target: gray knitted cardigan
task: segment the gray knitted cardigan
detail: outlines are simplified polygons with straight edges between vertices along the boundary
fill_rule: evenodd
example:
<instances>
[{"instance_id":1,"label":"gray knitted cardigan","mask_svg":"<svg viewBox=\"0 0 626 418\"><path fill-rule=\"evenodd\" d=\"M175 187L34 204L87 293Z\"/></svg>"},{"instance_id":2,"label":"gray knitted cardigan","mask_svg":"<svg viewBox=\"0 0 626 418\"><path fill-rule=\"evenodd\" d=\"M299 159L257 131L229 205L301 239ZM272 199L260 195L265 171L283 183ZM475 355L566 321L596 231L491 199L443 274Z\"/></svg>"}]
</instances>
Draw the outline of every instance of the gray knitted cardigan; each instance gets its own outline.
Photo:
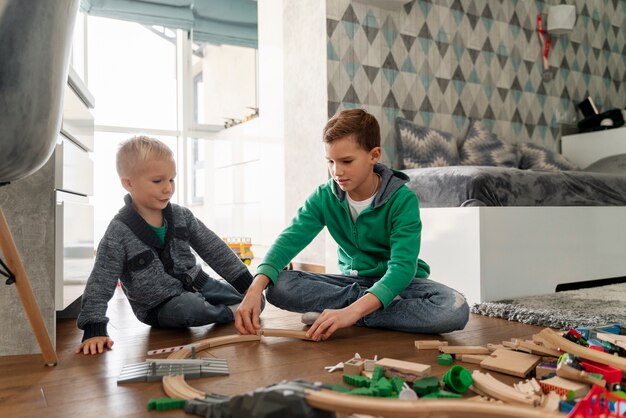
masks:
<instances>
[{"instance_id":1,"label":"gray knitted cardigan","mask_svg":"<svg viewBox=\"0 0 626 418\"><path fill-rule=\"evenodd\" d=\"M96 336L107 336L107 324L109 320L106 314L108 301L112 298L119 278L123 289L137 318L148 325L158 326L157 316L159 308L166 302L186 291L196 291L204 286L209 277L196 262L192 249L219 275L241 293L246 291L253 279L247 267L223 241L192 214L189 209L171 203L162 211L167 227L164 246L160 243L155 233L133 207L131 198L128 194L124 199L126 204L110 223L98 247L95 264L87 283L82 299L81 311L77 321L78 327L84 330L83 340Z\"/></svg>"}]
</instances>

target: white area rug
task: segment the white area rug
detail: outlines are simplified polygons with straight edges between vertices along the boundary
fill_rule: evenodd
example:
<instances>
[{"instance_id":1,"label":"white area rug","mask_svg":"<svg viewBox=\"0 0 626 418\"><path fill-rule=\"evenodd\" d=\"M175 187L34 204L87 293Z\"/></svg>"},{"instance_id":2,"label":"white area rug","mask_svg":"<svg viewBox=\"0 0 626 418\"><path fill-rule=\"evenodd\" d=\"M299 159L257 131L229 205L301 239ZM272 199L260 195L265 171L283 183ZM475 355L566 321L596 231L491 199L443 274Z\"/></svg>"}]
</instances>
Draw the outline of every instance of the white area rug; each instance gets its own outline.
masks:
<instances>
[{"instance_id":1,"label":"white area rug","mask_svg":"<svg viewBox=\"0 0 626 418\"><path fill-rule=\"evenodd\" d=\"M472 313L480 314L529 324L563 329L572 327L585 326L595 326L618 323L626 325L626 283L591 288L560 292L551 294L475 304L471 309Z\"/></svg>"}]
</instances>

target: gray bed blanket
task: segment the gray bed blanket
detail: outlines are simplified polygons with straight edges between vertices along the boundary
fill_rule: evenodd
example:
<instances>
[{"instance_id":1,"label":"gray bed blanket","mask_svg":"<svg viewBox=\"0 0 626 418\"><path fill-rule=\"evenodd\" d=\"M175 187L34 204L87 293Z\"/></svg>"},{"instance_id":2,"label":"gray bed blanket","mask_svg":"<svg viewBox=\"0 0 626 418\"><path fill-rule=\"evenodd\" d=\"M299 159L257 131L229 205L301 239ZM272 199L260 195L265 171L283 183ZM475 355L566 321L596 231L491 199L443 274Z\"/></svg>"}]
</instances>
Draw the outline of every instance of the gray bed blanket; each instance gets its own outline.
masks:
<instances>
[{"instance_id":1,"label":"gray bed blanket","mask_svg":"<svg viewBox=\"0 0 626 418\"><path fill-rule=\"evenodd\" d=\"M450 166L448 167L422 168L402 170L411 178L407 186L417 194L421 208L473 206L626 206L626 175L577 171L544 171L524 170L513 168L478 166Z\"/></svg>"}]
</instances>

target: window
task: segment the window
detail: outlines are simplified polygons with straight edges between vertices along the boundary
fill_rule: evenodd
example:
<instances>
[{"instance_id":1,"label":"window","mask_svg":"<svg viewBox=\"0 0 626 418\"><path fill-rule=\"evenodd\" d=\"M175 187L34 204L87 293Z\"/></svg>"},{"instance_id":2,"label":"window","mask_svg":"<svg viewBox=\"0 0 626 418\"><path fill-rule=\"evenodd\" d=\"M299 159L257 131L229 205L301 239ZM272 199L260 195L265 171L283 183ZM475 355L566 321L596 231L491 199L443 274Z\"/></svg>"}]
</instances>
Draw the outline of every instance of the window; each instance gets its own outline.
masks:
<instances>
[{"instance_id":1,"label":"window","mask_svg":"<svg viewBox=\"0 0 626 418\"><path fill-rule=\"evenodd\" d=\"M206 170L205 172L205 147L204 140L195 138L191 138L189 141L188 151L189 153L187 161L188 163L188 197L188 203L193 204L204 204Z\"/></svg>"},{"instance_id":2,"label":"window","mask_svg":"<svg viewBox=\"0 0 626 418\"><path fill-rule=\"evenodd\" d=\"M230 46L230 39L208 36L207 30L195 32L198 39L194 42L190 37L193 32L153 25L143 19L142 24L133 22L89 15L84 26L87 47L83 55L72 58L79 64L86 59L85 80L96 101L94 112L96 127L95 141L96 155L95 201L96 205L96 239L100 238L109 222L123 203L121 199L125 192L121 186L115 170L115 156L119 142L142 133L166 141L178 158L177 192L174 201L200 205L204 203L206 184L205 140L228 124L239 123L258 114L256 89L257 67L256 34L251 41ZM256 3L244 1L239 6L254 7L249 17L256 22ZM198 8L205 3L197 3Z\"/></svg>"},{"instance_id":3,"label":"window","mask_svg":"<svg viewBox=\"0 0 626 418\"><path fill-rule=\"evenodd\" d=\"M71 68L73 68L79 76L83 82L87 83L86 70L86 49L85 45L86 41L86 28L87 16L83 13L78 13L75 24L73 36L71 58L70 60L71 64Z\"/></svg>"},{"instance_id":4,"label":"window","mask_svg":"<svg viewBox=\"0 0 626 418\"><path fill-rule=\"evenodd\" d=\"M198 125L214 125L229 127L247 120L257 115L258 111L256 88L257 62L257 50L253 48L223 44L218 45L205 42L194 44L191 65L193 87L194 123Z\"/></svg>"},{"instance_id":5,"label":"window","mask_svg":"<svg viewBox=\"0 0 626 418\"><path fill-rule=\"evenodd\" d=\"M129 22L91 16L89 22L89 87L96 99L94 113L97 125L112 126L120 126L143 129L177 130L176 31L156 31L150 26Z\"/></svg>"}]
</instances>

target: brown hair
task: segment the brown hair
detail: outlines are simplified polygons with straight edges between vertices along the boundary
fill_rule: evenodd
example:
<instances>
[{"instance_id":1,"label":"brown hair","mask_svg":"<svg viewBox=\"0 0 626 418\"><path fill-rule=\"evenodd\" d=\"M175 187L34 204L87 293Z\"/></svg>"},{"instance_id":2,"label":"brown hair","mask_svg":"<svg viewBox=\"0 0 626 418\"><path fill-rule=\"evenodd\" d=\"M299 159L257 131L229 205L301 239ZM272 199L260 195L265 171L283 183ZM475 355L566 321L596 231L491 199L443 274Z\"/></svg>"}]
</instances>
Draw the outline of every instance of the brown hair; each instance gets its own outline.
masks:
<instances>
[{"instance_id":1,"label":"brown hair","mask_svg":"<svg viewBox=\"0 0 626 418\"><path fill-rule=\"evenodd\" d=\"M349 135L353 135L358 145L367 151L369 151L376 147L379 147L381 142L379 125L375 117L362 109L348 109L337 113L328 121L323 131L323 141L329 144L338 139L345 137Z\"/></svg>"},{"instance_id":2,"label":"brown hair","mask_svg":"<svg viewBox=\"0 0 626 418\"><path fill-rule=\"evenodd\" d=\"M137 136L125 141L121 144L116 156L116 168L119 176L121 177L129 174L135 163L139 161L144 161L152 159L162 160L169 159L174 160L173 154L169 147L157 139L145 136Z\"/></svg>"}]
</instances>

